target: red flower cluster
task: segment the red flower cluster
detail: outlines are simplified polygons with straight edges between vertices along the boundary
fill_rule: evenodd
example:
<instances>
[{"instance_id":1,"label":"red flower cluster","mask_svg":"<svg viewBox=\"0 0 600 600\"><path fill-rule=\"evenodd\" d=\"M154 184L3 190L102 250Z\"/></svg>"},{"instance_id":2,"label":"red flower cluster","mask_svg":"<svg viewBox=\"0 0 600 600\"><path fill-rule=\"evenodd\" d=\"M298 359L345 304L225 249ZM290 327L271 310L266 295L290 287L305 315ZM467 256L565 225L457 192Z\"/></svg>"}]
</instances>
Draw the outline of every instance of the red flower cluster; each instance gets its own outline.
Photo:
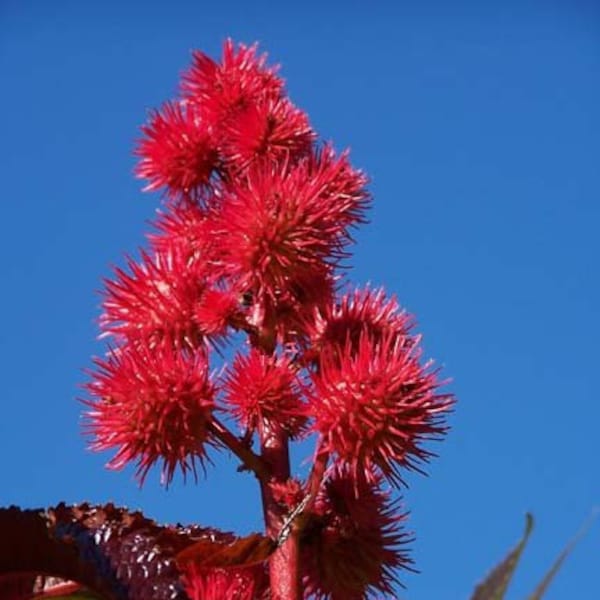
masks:
<instances>
[{"instance_id":1,"label":"red flower cluster","mask_svg":"<svg viewBox=\"0 0 600 600\"><path fill-rule=\"evenodd\" d=\"M347 153L337 154L330 145L319 145L305 113L293 105L277 72L255 48L226 42L220 63L198 52L182 81L180 97L162 106L142 129L137 175L147 180L146 190L163 190L165 202L139 261L131 260L106 283L100 328L115 344L107 359L99 360L88 389L86 428L95 450L117 449L108 466L119 468L134 461L141 481L153 465L162 461L164 479L168 484L178 468L184 473L206 463L206 446L231 449L261 481L269 534L281 530L270 565L277 565L290 539L299 543L306 558L306 593L321 598L357 598L376 592L390 593L399 567L410 567L399 528L404 518L381 488L383 479L402 484L404 469L415 469L432 455L422 444L445 433L444 417L454 403L451 395L440 393L437 372L423 359L419 336L413 333L413 320L382 290L358 289L344 293L340 269L349 255L353 227L363 223L370 200L365 175L351 167ZM186 576L190 597L226 597L235 588L239 598L254 597L247 571L207 570L207 566ZM290 479L288 441L312 433L317 441L315 465L307 482ZM232 365L210 378L211 361L224 344L239 340L245 334L249 348L234 355ZM245 434L238 438L216 419L216 407L236 420ZM271 591L282 588L280 566L271 567ZM254 436L261 450L253 452Z\"/></svg>"}]
</instances>

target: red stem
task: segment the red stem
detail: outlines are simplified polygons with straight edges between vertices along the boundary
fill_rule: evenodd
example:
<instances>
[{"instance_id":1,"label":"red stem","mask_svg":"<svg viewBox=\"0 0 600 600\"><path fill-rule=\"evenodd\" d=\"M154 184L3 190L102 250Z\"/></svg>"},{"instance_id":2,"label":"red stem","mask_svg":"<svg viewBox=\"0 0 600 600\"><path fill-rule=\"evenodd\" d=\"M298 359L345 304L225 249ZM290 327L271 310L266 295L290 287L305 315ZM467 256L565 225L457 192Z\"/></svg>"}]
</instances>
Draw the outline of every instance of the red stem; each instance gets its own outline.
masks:
<instances>
[{"instance_id":1,"label":"red stem","mask_svg":"<svg viewBox=\"0 0 600 600\"><path fill-rule=\"evenodd\" d=\"M244 466L254 472L258 479L262 482L267 482L271 475L267 465L264 461L249 448L241 442L239 438L232 434L227 427L214 417L209 426L216 437L237 456L243 462Z\"/></svg>"},{"instance_id":2,"label":"red stem","mask_svg":"<svg viewBox=\"0 0 600 600\"><path fill-rule=\"evenodd\" d=\"M309 499L305 508L306 512L310 511L321 485L329 459L329 452L322 449L321 444L321 440L319 440L315 456L315 460L312 467L311 472L308 478L308 489Z\"/></svg>"},{"instance_id":3,"label":"red stem","mask_svg":"<svg viewBox=\"0 0 600 600\"><path fill-rule=\"evenodd\" d=\"M293 531L280 547L276 549L269 561L271 592L272 600L299 600L303 597L300 586L299 565L299 550L297 533ZM272 482L286 482L290 476L290 463L289 458L288 435L280 424L264 421L259 425L259 431L261 447L261 457L271 470L273 477ZM285 509L275 500L270 483L262 481L261 487L265 525L267 533L272 539L276 539L282 527L286 514Z\"/></svg>"}]
</instances>

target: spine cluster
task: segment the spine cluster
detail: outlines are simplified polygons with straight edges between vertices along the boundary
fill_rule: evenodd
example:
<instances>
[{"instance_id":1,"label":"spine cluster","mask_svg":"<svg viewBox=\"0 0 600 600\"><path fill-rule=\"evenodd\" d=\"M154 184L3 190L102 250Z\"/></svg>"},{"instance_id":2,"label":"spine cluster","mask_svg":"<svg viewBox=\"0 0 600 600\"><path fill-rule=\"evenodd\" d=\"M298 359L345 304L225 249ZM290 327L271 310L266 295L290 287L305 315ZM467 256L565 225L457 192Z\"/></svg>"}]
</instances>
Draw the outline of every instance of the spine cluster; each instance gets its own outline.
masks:
<instances>
[{"instance_id":1,"label":"spine cluster","mask_svg":"<svg viewBox=\"0 0 600 600\"><path fill-rule=\"evenodd\" d=\"M166 485L179 471L185 475L207 467L210 452L228 449L258 478L263 500L266 538L272 541L270 552L258 560L241 558L211 567L203 551L188 553L184 580L189 597L245 597L291 599L303 597L349 599L392 593L399 568L411 568L403 525L405 518L387 488L401 486L406 469L419 469L430 455L422 443L443 436L453 397L440 391L438 373L423 356L412 318L383 289L351 288L344 276L354 228L365 222L370 199L365 175L351 166L348 156L319 141L305 113L290 101L277 68L269 66L256 48L227 42L219 62L197 51L182 78L179 96L151 114L137 147L137 175L147 181L146 190L162 190L164 201L144 251L105 282L100 329L111 342L106 357L97 359L87 384L85 427L93 449L115 451L108 466L119 469L132 462L142 483L154 465L160 465ZM314 464L305 482L293 478L289 460L289 443L309 436L315 440ZM215 364L227 344L234 355L229 366L215 375ZM224 422L237 422L240 431L231 431Z\"/></svg>"}]
</instances>

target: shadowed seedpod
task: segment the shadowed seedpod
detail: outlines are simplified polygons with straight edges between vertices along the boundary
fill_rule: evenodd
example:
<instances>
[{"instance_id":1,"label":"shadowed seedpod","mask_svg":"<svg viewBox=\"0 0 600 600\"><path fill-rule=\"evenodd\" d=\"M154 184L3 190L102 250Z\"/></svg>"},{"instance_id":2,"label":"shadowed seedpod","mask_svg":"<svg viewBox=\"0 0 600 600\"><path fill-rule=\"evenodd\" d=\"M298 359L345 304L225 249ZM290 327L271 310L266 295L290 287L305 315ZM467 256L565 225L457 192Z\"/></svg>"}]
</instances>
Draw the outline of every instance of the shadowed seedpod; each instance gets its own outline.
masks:
<instances>
[{"instance_id":1,"label":"shadowed seedpod","mask_svg":"<svg viewBox=\"0 0 600 600\"><path fill-rule=\"evenodd\" d=\"M277 546L275 541L259 534L253 534L237 539L230 543L214 543L205 539L188 547L177 555L177 563L184 574L183 579L190 600L259 600L268 598L268 579L266 569L266 562Z\"/></svg>"},{"instance_id":2,"label":"shadowed seedpod","mask_svg":"<svg viewBox=\"0 0 600 600\"><path fill-rule=\"evenodd\" d=\"M315 503L314 512L305 529L301 542L305 590L305 597L326 600L362 600L366 598L382 598L381 594L392 594L394 584L399 584L396 572L400 568L412 570L412 559L408 556L406 545L412 540L412 536L402 531L401 526L407 515L399 510L398 502L390 501L389 492L382 490L380 477L373 475L371 484L363 477L356 479L346 467L337 471L327 480Z\"/></svg>"},{"instance_id":3,"label":"shadowed seedpod","mask_svg":"<svg viewBox=\"0 0 600 600\"><path fill-rule=\"evenodd\" d=\"M343 350L348 342L353 353L358 349L360 337L366 333L373 341L378 342L385 337L402 337L407 348L419 341L410 334L413 327L413 317L401 310L395 298L386 296L384 290L365 288L344 294L336 303L332 303L323 309L314 312L314 318L306 328L312 346L307 353L316 359L321 351L334 347Z\"/></svg>"},{"instance_id":4,"label":"shadowed seedpod","mask_svg":"<svg viewBox=\"0 0 600 600\"><path fill-rule=\"evenodd\" d=\"M323 310L332 303L334 299L337 279L333 269L329 265L323 264L320 269L316 266L308 272L295 274L287 281L285 287L272 303L272 309L275 316L275 327L279 341L283 344L305 345L305 339L307 335L307 325L312 325L312 320L306 317Z\"/></svg>"},{"instance_id":5,"label":"shadowed seedpod","mask_svg":"<svg viewBox=\"0 0 600 600\"><path fill-rule=\"evenodd\" d=\"M183 583L189 600L267 600L271 598L268 586L268 578L264 565L255 565L247 567L213 568L198 567L191 563L182 569L184 573Z\"/></svg>"}]
</instances>

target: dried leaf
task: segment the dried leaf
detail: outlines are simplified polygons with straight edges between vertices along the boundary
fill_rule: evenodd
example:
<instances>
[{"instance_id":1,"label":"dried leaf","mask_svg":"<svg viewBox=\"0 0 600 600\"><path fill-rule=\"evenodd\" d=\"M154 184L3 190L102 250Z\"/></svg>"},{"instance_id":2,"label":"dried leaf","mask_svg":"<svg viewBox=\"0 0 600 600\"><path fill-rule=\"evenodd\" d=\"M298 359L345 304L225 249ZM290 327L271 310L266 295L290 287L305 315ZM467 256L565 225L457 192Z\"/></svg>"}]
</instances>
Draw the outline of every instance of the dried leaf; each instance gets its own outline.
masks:
<instances>
[{"instance_id":1,"label":"dried leaf","mask_svg":"<svg viewBox=\"0 0 600 600\"><path fill-rule=\"evenodd\" d=\"M483 582L477 586L470 600L503 600L507 589L511 581L520 558L533 528L534 521L532 515L526 514L526 525L524 533L520 541L510 552L492 571Z\"/></svg>"},{"instance_id":2,"label":"dried leaf","mask_svg":"<svg viewBox=\"0 0 600 600\"><path fill-rule=\"evenodd\" d=\"M600 512L600 509L595 509L572 539L566 545L533 593L528 598L528 600L541 600L555 576L568 556L577 544L587 533Z\"/></svg>"},{"instance_id":3,"label":"dried leaf","mask_svg":"<svg viewBox=\"0 0 600 600\"><path fill-rule=\"evenodd\" d=\"M220 544L203 541L198 542L185 549L175 557L179 565L193 561L197 566L208 567L224 567L249 565L266 560L276 548L276 542L269 538L256 533L239 539L227 544Z\"/></svg>"}]
</instances>

